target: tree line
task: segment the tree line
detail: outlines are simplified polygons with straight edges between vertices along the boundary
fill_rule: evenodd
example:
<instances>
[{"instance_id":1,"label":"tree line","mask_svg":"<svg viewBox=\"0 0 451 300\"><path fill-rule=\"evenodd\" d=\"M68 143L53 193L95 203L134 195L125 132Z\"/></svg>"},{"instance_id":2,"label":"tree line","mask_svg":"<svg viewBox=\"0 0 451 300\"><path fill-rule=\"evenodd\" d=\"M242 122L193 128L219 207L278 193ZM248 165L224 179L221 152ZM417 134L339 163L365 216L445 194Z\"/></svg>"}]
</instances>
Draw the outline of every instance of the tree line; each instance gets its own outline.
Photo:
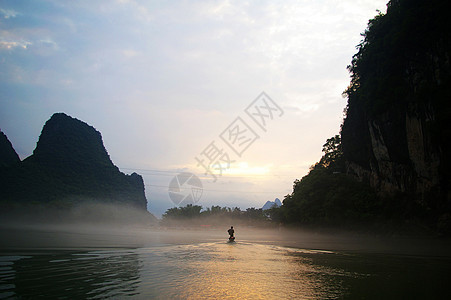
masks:
<instances>
[{"instance_id":1,"label":"tree line","mask_svg":"<svg viewBox=\"0 0 451 300\"><path fill-rule=\"evenodd\" d=\"M214 206L204 208L199 205L188 204L186 207L176 207L166 210L162 217L162 225L168 225L180 223L188 223L198 225L218 225L227 222L233 222L233 224L252 225L268 225L272 222L268 211L252 207L242 211L241 208L237 207L232 208L228 207Z\"/></svg>"}]
</instances>

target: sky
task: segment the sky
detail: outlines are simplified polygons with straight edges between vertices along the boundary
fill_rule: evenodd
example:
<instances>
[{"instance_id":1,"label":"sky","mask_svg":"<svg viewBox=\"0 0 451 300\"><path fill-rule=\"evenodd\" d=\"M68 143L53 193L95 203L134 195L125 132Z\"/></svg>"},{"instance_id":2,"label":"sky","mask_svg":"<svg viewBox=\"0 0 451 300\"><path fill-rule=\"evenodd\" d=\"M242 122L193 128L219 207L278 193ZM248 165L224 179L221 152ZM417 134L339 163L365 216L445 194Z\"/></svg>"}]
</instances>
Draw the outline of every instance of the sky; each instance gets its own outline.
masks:
<instances>
[{"instance_id":1,"label":"sky","mask_svg":"<svg viewBox=\"0 0 451 300\"><path fill-rule=\"evenodd\" d=\"M127 174L135 172L143 176L149 210L157 216L177 204L169 192L183 176L177 176L183 172L200 180L192 191L192 181L185 182L180 193L187 196L194 192L193 202L204 207L215 205L241 208L262 207L267 200L282 199L292 191L293 180L302 178L322 156L321 148L327 139L339 133L346 101L341 95L349 84L349 74L347 70L369 20L377 14L377 10L386 12L386 0L212 1L148 1L118 0L80 1L38 0L28 1L0 0L0 129L7 135L22 160L32 154L43 126L53 113L63 112L95 127L102 135L104 144L114 164Z\"/></svg>"}]
</instances>

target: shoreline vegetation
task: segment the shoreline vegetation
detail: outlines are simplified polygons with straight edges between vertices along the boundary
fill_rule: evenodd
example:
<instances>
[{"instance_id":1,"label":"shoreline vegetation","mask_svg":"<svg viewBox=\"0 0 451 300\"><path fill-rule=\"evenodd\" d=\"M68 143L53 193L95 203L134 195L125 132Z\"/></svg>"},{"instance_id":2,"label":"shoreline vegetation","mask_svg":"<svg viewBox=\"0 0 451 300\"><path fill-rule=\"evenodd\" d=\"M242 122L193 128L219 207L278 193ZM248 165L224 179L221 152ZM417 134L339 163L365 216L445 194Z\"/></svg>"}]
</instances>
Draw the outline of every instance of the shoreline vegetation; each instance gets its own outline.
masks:
<instances>
[{"instance_id":1,"label":"shoreline vegetation","mask_svg":"<svg viewBox=\"0 0 451 300\"><path fill-rule=\"evenodd\" d=\"M215 230L228 227L231 225L264 230L289 231L305 230L321 234L343 234L394 237L424 237L444 239L449 239L449 236L444 235L419 221L392 219L367 220L365 223L351 219L346 222L325 224L323 223L313 223L287 222L281 217L284 212L284 206L276 207L266 210L251 208L244 210L236 207L234 208L215 206L204 209L199 205L188 204L186 207L176 207L168 209L156 226L160 228L171 230Z\"/></svg>"}]
</instances>

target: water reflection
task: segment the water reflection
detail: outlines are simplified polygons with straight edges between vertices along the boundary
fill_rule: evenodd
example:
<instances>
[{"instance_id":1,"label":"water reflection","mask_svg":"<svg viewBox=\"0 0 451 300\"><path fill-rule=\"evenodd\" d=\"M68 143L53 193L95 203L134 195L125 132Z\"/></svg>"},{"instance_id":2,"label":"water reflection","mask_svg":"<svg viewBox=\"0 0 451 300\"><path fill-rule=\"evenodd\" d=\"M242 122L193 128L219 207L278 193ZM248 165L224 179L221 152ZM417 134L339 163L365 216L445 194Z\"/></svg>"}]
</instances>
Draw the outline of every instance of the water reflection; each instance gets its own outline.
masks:
<instances>
[{"instance_id":1,"label":"water reflection","mask_svg":"<svg viewBox=\"0 0 451 300\"><path fill-rule=\"evenodd\" d=\"M53 299L87 299L110 298L154 299L312 299L363 298L367 299L394 298L449 298L451 293L447 288L448 273L451 266L451 257L407 256L306 250L259 244L241 241L235 245L222 242L179 245L158 245L133 249L74 250L22 251L0 253L0 299L34 299L38 298Z\"/></svg>"},{"instance_id":2,"label":"water reflection","mask_svg":"<svg viewBox=\"0 0 451 300\"><path fill-rule=\"evenodd\" d=\"M2 267L0 273L1 298L40 298L44 299L53 298L65 299L84 298L94 299L99 298L136 295L136 288L140 284L139 271L141 265L138 254L128 250L78 252L56 251L46 252L38 251L22 256L5 255L1 257L0 263Z\"/></svg>"},{"instance_id":3,"label":"water reflection","mask_svg":"<svg viewBox=\"0 0 451 300\"><path fill-rule=\"evenodd\" d=\"M143 248L141 255L144 266L143 282L160 281L161 271L170 278L172 283L168 289L167 282L157 283L159 292L148 295L162 299L170 298L193 299L228 299L232 298L253 299L335 298L342 294L343 290L339 281L335 281L330 278L336 275L337 270L317 266L312 263L312 259L300 256L301 250L296 251L281 247L253 244L240 243L236 244L216 243L204 243L206 244L164 247L147 251ZM325 252L320 255L333 255L332 252Z\"/></svg>"}]
</instances>

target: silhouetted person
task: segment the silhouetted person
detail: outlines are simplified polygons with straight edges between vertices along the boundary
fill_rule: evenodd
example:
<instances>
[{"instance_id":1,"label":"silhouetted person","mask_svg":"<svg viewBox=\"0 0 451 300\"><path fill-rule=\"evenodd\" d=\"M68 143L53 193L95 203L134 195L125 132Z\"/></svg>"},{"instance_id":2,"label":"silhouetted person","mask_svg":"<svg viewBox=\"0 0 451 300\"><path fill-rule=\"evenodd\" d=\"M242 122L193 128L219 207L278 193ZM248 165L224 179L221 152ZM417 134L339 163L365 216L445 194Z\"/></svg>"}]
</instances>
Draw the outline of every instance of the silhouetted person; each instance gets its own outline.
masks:
<instances>
[{"instance_id":1,"label":"silhouetted person","mask_svg":"<svg viewBox=\"0 0 451 300\"><path fill-rule=\"evenodd\" d=\"M232 225L230 229L228 229L229 236L230 235L229 239L231 240L234 239L234 230Z\"/></svg>"}]
</instances>

